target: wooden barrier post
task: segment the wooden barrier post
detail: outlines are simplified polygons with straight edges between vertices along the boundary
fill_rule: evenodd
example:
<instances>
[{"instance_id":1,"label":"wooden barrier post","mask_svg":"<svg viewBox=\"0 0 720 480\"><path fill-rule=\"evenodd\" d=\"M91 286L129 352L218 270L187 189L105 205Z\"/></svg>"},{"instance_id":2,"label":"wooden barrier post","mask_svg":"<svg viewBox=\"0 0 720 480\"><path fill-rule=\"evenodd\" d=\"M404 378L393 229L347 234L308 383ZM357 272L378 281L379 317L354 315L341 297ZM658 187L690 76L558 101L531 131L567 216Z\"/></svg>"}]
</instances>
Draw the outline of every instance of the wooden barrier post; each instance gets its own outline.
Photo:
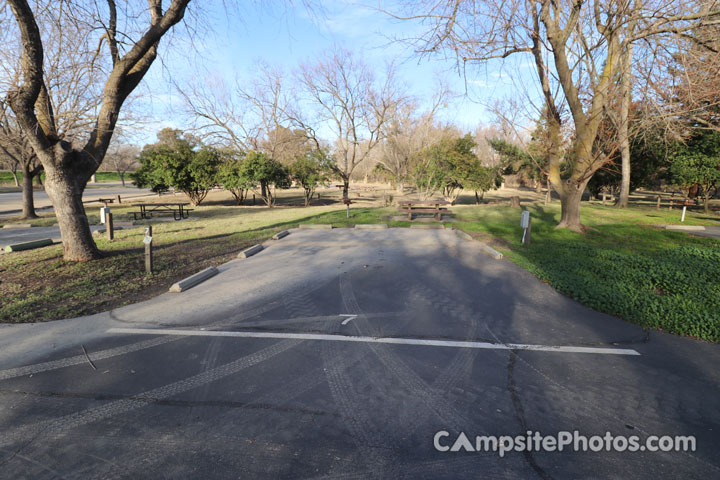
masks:
<instances>
[{"instance_id":1,"label":"wooden barrier post","mask_svg":"<svg viewBox=\"0 0 720 480\"><path fill-rule=\"evenodd\" d=\"M116 200L119 205L121 202L121 195L117 194L119 195L116 195Z\"/></svg>"},{"instance_id":2,"label":"wooden barrier post","mask_svg":"<svg viewBox=\"0 0 720 480\"><path fill-rule=\"evenodd\" d=\"M145 236L143 241L145 245L145 269L146 273L153 274L153 267L152 244L152 226L147 226L145 230Z\"/></svg>"},{"instance_id":3,"label":"wooden barrier post","mask_svg":"<svg viewBox=\"0 0 720 480\"><path fill-rule=\"evenodd\" d=\"M114 239L114 234L113 223L112 214L109 210L109 209L105 211L105 224L107 233L107 237L109 241Z\"/></svg>"},{"instance_id":4,"label":"wooden barrier post","mask_svg":"<svg viewBox=\"0 0 720 480\"><path fill-rule=\"evenodd\" d=\"M658 195L657 200L657 204L656 209L658 209L658 211L661 207L661 196Z\"/></svg>"}]
</instances>

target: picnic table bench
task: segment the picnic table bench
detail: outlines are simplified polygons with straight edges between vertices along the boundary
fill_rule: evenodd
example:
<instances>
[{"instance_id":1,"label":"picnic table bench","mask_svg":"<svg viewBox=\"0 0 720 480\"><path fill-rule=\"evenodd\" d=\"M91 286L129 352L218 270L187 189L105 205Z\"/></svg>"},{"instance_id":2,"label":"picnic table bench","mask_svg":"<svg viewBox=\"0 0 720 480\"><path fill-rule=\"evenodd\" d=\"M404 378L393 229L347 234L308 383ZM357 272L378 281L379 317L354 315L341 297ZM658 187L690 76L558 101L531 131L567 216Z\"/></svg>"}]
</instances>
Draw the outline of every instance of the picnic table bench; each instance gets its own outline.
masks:
<instances>
[{"instance_id":1,"label":"picnic table bench","mask_svg":"<svg viewBox=\"0 0 720 480\"><path fill-rule=\"evenodd\" d=\"M119 195L114 196L116 197L108 198L99 198L95 199L85 202L86 203L92 203L96 202L103 203L107 208L108 204L117 202L118 203L122 203L121 200L121 196Z\"/></svg>"},{"instance_id":2,"label":"picnic table bench","mask_svg":"<svg viewBox=\"0 0 720 480\"><path fill-rule=\"evenodd\" d=\"M135 220L142 219L148 219L155 215L172 215L175 220L180 220L187 217L192 210L184 207L190 203L183 203L171 202L169 203L147 203L133 204L134 207L139 207L139 211L131 212Z\"/></svg>"},{"instance_id":3,"label":"picnic table bench","mask_svg":"<svg viewBox=\"0 0 720 480\"><path fill-rule=\"evenodd\" d=\"M414 213L433 213L436 220L440 221L443 214L451 214L450 209L441 206L450 204L451 203L444 200L407 200L398 202L398 211L408 214L408 220L412 221Z\"/></svg>"}]
</instances>

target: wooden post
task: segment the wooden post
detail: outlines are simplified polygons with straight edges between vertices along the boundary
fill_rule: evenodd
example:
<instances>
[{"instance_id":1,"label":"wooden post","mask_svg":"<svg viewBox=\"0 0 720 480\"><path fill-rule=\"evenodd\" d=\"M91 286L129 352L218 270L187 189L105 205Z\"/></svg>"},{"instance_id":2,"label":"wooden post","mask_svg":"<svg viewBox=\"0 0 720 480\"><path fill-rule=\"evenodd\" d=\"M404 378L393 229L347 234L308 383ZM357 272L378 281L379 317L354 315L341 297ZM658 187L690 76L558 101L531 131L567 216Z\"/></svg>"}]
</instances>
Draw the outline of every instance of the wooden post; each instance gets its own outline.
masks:
<instances>
[{"instance_id":1,"label":"wooden post","mask_svg":"<svg viewBox=\"0 0 720 480\"><path fill-rule=\"evenodd\" d=\"M528 225L525 238L525 245L530 245L531 241L531 233L532 217L529 217L528 221Z\"/></svg>"},{"instance_id":2,"label":"wooden post","mask_svg":"<svg viewBox=\"0 0 720 480\"><path fill-rule=\"evenodd\" d=\"M658 211L661 207L661 196L658 195L657 200L657 204L656 209L658 209Z\"/></svg>"},{"instance_id":3,"label":"wooden post","mask_svg":"<svg viewBox=\"0 0 720 480\"><path fill-rule=\"evenodd\" d=\"M145 245L145 267L146 273L153 274L153 267L152 244L152 226L147 226L145 230L145 237L144 241Z\"/></svg>"},{"instance_id":4,"label":"wooden post","mask_svg":"<svg viewBox=\"0 0 720 480\"><path fill-rule=\"evenodd\" d=\"M108 211L106 211L105 216L105 224L107 232L107 236L108 240L113 240L114 238L114 234L112 214Z\"/></svg>"},{"instance_id":5,"label":"wooden post","mask_svg":"<svg viewBox=\"0 0 720 480\"><path fill-rule=\"evenodd\" d=\"M252 205L254 206L255 205L256 197L254 193L253 196L253 201Z\"/></svg>"},{"instance_id":6,"label":"wooden post","mask_svg":"<svg viewBox=\"0 0 720 480\"><path fill-rule=\"evenodd\" d=\"M673 209L673 205L674 201L675 200L671 199L669 205L669 210L672 210Z\"/></svg>"},{"instance_id":7,"label":"wooden post","mask_svg":"<svg viewBox=\"0 0 720 480\"><path fill-rule=\"evenodd\" d=\"M119 205L121 202L121 195L118 194L116 197L116 200Z\"/></svg>"}]
</instances>

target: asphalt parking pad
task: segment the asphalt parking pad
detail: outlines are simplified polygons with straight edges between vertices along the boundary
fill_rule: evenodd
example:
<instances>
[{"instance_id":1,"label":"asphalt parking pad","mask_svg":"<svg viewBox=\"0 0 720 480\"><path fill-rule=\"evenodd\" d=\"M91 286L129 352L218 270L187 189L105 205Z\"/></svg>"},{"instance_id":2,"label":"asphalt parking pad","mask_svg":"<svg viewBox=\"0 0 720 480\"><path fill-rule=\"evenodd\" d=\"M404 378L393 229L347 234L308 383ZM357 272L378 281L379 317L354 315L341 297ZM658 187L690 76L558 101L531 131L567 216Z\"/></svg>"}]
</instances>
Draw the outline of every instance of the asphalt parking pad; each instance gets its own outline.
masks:
<instances>
[{"instance_id":1,"label":"asphalt parking pad","mask_svg":"<svg viewBox=\"0 0 720 480\"><path fill-rule=\"evenodd\" d=\"M63 344L29 363L5 365L0 373L0 470L15 478L203 477L358 478L572 478L594 476L649 478L660 476L693 477L717 474L715 447L720 439L717 362L720 356L716 345L655 333L648 335L636 326L583 307L557 293L508 261L495 261L449 231L392 229L381 231L295 231L254 256L220 267L220 274L186 292L162 297L93 318L97 336L84 342L91 361L79 357L78 345ZM577 430L582 435L695 435L696 452L512 452L438 451L433 444L438 432L444 432L441 443L450 447L463 431L473 444L476 436L526 435L527 430L548 435ZM89 326L89 319L76 319L67 325Z\"/></svg>"}]
</instances>

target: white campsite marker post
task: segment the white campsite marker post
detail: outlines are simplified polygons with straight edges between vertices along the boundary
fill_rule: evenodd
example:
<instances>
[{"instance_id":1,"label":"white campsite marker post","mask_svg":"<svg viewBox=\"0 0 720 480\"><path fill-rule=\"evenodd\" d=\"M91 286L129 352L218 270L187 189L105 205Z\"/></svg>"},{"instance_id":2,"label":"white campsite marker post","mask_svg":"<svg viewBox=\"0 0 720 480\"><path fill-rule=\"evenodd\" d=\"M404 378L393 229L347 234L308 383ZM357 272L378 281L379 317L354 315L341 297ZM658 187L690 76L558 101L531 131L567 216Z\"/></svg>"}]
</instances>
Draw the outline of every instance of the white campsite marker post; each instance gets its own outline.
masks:
<instances>
[{"instance_id":1,"label":"white campsite marker post","mask_svg":"<svg viewBox=\"0 0 720 480\"><path fill-rule=\"evenodd\" d=\"M527 210L523 210L521 214L521 226L524 230L522 240L522 244L529 245L531 241L531 221L530 212Z\"/></svg>"}]
</instances>

